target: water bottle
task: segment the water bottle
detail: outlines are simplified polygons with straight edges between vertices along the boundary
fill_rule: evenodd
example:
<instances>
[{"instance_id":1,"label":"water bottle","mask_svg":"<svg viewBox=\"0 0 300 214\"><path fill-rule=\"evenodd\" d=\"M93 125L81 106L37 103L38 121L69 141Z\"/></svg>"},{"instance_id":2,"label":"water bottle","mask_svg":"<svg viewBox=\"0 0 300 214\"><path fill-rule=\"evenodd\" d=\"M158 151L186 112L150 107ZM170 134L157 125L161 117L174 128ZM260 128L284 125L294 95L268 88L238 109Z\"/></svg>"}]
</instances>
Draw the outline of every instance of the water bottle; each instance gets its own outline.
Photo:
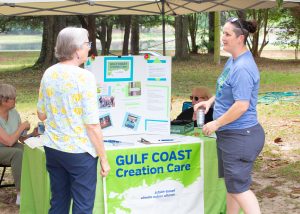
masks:
<instances>
[{"instance_id":1,"label":"water bottle","mask_svg":"<svg viewBox=\"0 0 300 214\"><path fill-rule=\"evenodd\" d=\"M23 130L21 133L21 137L26 137L27 135L27 131L29 130Z\"/></svg>"},{"instance_id":2,"label":"water bottle","mask_svg":"<svg viewBox=\"0 0 300 214\"><path fill-rule=\"evenodd\" d=\"M38 134L44 134L45 130L45 126L43 122L38 122Z\"/></svg>"},{"instance_id":3,"label":"water bottle","mask_svg":"<svg viewBox=\"0 0 300 214\"><path fill-rule=\"evenodd\" d=\"M197 110L196 116L197 114L197 127L202 128L204 124L205 118L205 113L204 109L200 108Z\"/></svg>"}]
</instances>

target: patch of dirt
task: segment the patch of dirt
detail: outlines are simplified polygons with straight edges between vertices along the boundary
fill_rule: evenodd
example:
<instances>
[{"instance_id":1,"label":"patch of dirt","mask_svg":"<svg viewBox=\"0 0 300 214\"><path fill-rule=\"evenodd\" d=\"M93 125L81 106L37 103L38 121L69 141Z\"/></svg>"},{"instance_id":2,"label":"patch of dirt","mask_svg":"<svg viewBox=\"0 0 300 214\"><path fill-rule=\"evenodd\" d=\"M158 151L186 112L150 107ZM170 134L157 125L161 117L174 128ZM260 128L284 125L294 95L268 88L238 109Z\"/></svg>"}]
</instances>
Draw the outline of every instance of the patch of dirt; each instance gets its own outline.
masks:
<instances>
[{"instance_id":1,"label":"patch of dirt","mask_svg":"<svg viewBox=\"0 0 300 214\"><path fill-rule=\"evenodd\" d=\"M262 213L265 214L275 214L273 213L283 214L287 213L291 214L295 213L300 213L300 193L294 190L300 189L300 183L296 184L295 182L289 181L277 176L264 176L264 172L254 172L253 177L253 182L252 189L256 195L259 201Z\"/></svg>"},{"instance_id":2,"label":"patch of dirt","mask_svg":"<svg viewBox=\"0 0 300 214\"><path fill-rule=\"evenodd\" d=\"M17 192L16 194L16 189L13 187L7 187L5 188L1 188L0 191L0 213L3 214L18 214L19 212L19 206L15 204L16 198ZM5 179L4 183L12 183L13 181L13 179L10 170L6 170L4 179ZM1 175L2 173L2 168L0 171Z\"/></svg>"}]
</instances>

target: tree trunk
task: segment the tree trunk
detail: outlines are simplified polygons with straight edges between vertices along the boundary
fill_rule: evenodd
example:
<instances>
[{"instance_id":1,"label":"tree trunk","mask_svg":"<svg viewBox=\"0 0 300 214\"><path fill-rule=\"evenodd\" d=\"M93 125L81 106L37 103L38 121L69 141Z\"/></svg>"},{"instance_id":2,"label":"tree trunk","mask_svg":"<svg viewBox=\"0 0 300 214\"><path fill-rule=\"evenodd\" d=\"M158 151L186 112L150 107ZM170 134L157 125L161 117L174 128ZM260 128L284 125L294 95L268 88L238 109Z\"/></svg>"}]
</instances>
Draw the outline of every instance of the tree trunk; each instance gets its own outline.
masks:
<instances>
[{"instance_id":1,"label":"tree trunk","mask_svg":"<svg viewBox=\"0 0 300 214\"><path fill-rule=\"evenodd\" d=\"M191 39L191 43L192 47L191 53L197 54L198 52L198 47L196 43L197 32L198 28L198 17L197 13L195 13L191 15L188 15L188 21L189 31Z\"/></svg>"},{"instance_id":2,"label":"tree trunk","mask_svg":"<svg viewBox=\"0 0 300 214\"><path fill-rule=\"evenodd\" d=\"M131 40L130 45L131 43L130 53L133 55L138 55L139 53L139 17L135 15L136 16L132 16L131 34Z\"/></svg>"},{"instance_id":3,"label":"tree trunk","mask_svg":"<svg viewBox=\"0 0 300 214\"><path fill-rule=\"evenodd\" d=\"M87 29L89 33L89 41L93 43L92 44L91 48L89 52L89 55L92 55L97 56L98 54L97 55L96 38L96 17L94 15L90 15L87 17L88 27Z\"/></svg>"},{"instance_id":4,"label":"tree trunk","mask_svg":"<svg viewBox=\"0 0 300 214\"><path fill-rule=\"evenodd\" d=\"M298 33L297 36L295 48L295 59L298 60L299 50L300 37L300 33Z\"/></svg>"},{"instance_id":5,"label":"tree trunk","mask_svg":"<svg viewBox=\"0 0 300 214\"><path fill-rule=\"evenodd\" d=\"M90 15L86 17L84 16L78 16L78 18L83 28L84 28L88 31L89 35L89 41L93 43L92 44L91 48L89 52L89 56L93 54L93 55L97 56L98 55L97 51L96 40L96 17L92 15Z\"/></svg>"},{"instance_id":6,"label":"tree trunk","mask_svg":"<svg viewBox=\"0 0 300 214\"><path fill-rule=\"evenodd\" d=\"M237 13L238 18L245 20L246 20L246 10L239 10L235 13Z\"/></svg>"},{"instance_id":7,"label":"tree trunk","mask_svg":"<svg viewBox=\"0 0 300 214\"><path fill-rule=\"evenodd\" d=\"M189 58L188 51L187 38L188 34L188 30L187 25L188 27L188 21L186 16L185 16L180 15L175 17L175 58L179 60L184 60Z\"/></svg>"},{"instance_id":8,"label":"tree trunk","mask_svg":"<svg viewBox=\"0 0 300 214\"><path fill-rule=\"evenodd\" d=\"M295 23L295 30L296 30L295 34L296 38L295 47L295 59L298 60L299 58L300 39L300 7L294 7L289 9L291 13L292 17L293 16Z\"/></svg>"},{"instance_id":9,"label":"tree trunk","mask_svg":"<svg viewBox=\"0 0 300 214\"><path fill-rule=\"evenodd\" d=\"M55 48L57 36L61 29L62 30L65 26L66 28L66 16L47 16L44 18L43 29L42 48L38 59L34 66L36 67L40 67L43 69L48 67L56 63L57 63L57 59L55 57Z\"/></svg>"},{"instance_id":10,"label":"tree trunk","mask_svg":"<svg viewBox=\"0 0 300 214\"><path fill-rule=\"evenodd\" d=\"M98 38L100 39L102 49L101 47L101 54L102 56L106 54L105 52L106 50L106 34L107 30L106 29L106 25L105 21L102 20L100 25L100 29L97 34L98 34Z\"/></svg>"},{"instance_id":11,"label":"tree trunk","mask_svg":"<svg viewBox=\"0 0 300 214\"><path fill-rule=\"evenodd\" d=\"M254 57L260 57L261 53L262 53L263 49L269 42L267 39L268 31L269 33L268 25L269 13L269 9L263 9L256 11L257 10L252 10L251 13L251 18L257 21L257 31L253 34L252 39L249 35L249 38L247 42L247 44ZM260 45L259 43L259 38L262 27L263 29L263 39L261 43Z\"/></svg>"},{"instance_id":12,"label":"tree trunk","mask_svg":"<svg viewBox=\"0 0 300 214\"><path fill-rule=\"evenodd\" d=\"M269 15L269 11L267 8L267 11L263 13L262 12L263 20L263 31L264 29L263 34L263 40L259 49L258 53L258 57L260 57L263 49L269 42L266 38L268 34L268 32L267 28Z\"/></svg>"},{"instance_id":13,"label":"tree trunk","mask_svg":"<svg viewBox=\"0 0 300 214\"><path fill-rule=\"evenodd\" d=\"M97 38L100 40L101 44L101 55L109 55L110 48L112 39L112 29L113 25L111 21L110 21L108 16L104 16L102 17L98 17L100 20L100 26L97 30Z\"/></svg>"},{"instance_id":14,"label":"tree trunk","mask_svg":"<svg viewBox=\"0 0 300 214\"><path fill-rule=\"evenodd\" d=\"M214 12L210 12L208 13L209 21L209 36L208 47L207 47L209 55L210 54L214 54L214 24L215 14Z\"/></svg>"},{"instance_id":15,"label":"tree trunk","mask_svg":"<svg viewBox=\"0 0 300 214\"><path fill-rule=\"evenodd\" d=\"M129 40L130 32L131 20L131 16L125 16L124 18L125 22L124 31L124 37L123 42L122 55L128 55Z\"/></svg>"},{"instance_id":16,"label":"tree trunk","mask_svg":"<svg viewBox=\"0 0 300 214\"><path fill-rule=\"evenodd\" d=\"M252 46L250 50L251 50L252 54L254 57L258 57L258 51L259 39L259 35L261 23L261 17L259 13L253 10L253 17L256 21L257 19L257 30L253 35L252 42Z\"/></svg>"},{"instance_id":17,"label":"tree trunk","mask_svg":"<svg viewBox=\"0 0 300 214\"><path fill-rule=\"evenodd\" d=\"M49 28L48 29L48 24L50 24L50 20L49 22L50 17L49 16L45 16L43 19L43 31L42 40L41 49L39 57L34 66L36 66L38 67L42 65L45 60L47 51L47 42L48 44L47 40L48 32L47 32Z\"/></svg>"},{"instance_id":18,"label":"tree trunk","mask_svg":"<svg viewBox=\"0 0 300 214\"><path fill-rule=\"evenodd\" d=\"M113 27L112 24L108 24L107 29L107 36L105 49L107 54L109 54L110 50L110 48L112 40L112 31Z\"/></svg>"}]
</instances>

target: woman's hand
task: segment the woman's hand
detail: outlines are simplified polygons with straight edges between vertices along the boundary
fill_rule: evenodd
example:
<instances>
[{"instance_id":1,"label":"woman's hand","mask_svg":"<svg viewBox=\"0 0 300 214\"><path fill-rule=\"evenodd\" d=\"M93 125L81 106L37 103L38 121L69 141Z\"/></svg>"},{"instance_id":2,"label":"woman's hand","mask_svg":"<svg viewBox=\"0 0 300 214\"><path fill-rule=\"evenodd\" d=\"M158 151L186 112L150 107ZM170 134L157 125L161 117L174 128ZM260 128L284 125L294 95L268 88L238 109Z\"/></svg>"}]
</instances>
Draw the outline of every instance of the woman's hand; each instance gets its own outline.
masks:
<instances>
[{"instance_id":1,"label":"woman's hand","mask_svg":"<svg viewBox=\"0 0 300 214\"><path fill-rule=\"evenodd\" d=\"M36 126L30 135L31 137L35 137L39 135L38 130L38 129Z\"/></svg>"},{"instance_id":2,"label":"woman's hand","mask_svg":"<svg viewBox=\"0 0 300 214\"><path fill-rule=\"evenodd\" d=\"M194 112L195 112L200 108L206 109L205 110L205 114L208 112L212 104L208 99L207 101L203 101L196 104L195 104L193 108L194 108Z\"/></svg>"},{"instance_id":3,"label":"woman's hand","mask_svg":"<svg viewBox=\"0 0 300 214\"><path fill-rule=\"evenodd\" d=\"M101 176L105 177L109 174L110 168L110 166L107 159L105 158L106 159L102 159L100 160L101 168L101 173L100 171Z\"/></svg>"},{"instance_id":4,"label":"woman's hand","mask_svg":"<svg viewBox=\"0 0 300 214\"><path fill-rule=\"evenodd\" d=\"M22 131L27 130L31 129L30 128L30 125L28 121L26 121L22 123L21 122L20 127Z\"/></svg>"},{"instance_id":5,"label":"woman's hand","mask_svg":"<svg viewBox=\"0 0 300 214\"><path fill-rule=\"evenodd\" d=\"M212 121L208 123L203 126L202 131L204 135L209 136L214 132L218 130L220 127L220 126L217 120L213 120L215 121Z\"/></svg>"},{"instance_id":6,"label":"woman's hand","mask_svg":"<svg viewBox=\"0 0 300 214\"><path fill-rule=\"evenodd\" d=\"M215 96L214 96L209 99L210 100L200 102L194 105L194 111L196 112L200 107L205 108L205 114L208 112L215 100Z\"/></svg>"}]
</instances>

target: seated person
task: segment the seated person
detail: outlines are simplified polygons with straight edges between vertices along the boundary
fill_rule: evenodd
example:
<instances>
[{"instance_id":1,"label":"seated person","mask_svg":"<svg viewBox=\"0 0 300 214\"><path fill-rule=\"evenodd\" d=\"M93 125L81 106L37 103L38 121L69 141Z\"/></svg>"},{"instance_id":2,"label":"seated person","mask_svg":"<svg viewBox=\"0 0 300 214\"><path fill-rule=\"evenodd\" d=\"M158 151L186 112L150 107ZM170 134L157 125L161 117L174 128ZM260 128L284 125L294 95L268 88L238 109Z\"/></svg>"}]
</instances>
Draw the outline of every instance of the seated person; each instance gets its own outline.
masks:
<instances>
[{"instance_id":1,"label":"seated person","mask_svg":"<svg viewBox=\"0 0 300 214\"><path fill-rule=\"evenodd\" d=\"M15 109L16 95L16 89L12 85L6 84L0 84L0 164L11 165L12 173L17 191L17 197L16 204L20 204L20 186L21 174L22 162L23 148L23 144L19 143L18 140L23 141L27 138L31 136L37 136L37 128L29 135L25 134L30 128L28 121L22 122L20 117L18 113Z\"/></svg>"},{"instance_id":2,"label":"seated person","mask_svg":"<svg viewBox=\"0 0 300 214\"><path fill-rule=\"evenodd\" d=\"M205 101L212 97L212 95L209 90L208 88L201 86L199 87L197 87L193 88L191 97L190 98L192 102L192 107L189 108L180 113L177 117L176 120L187 120L194 121L194 127L197 127L197 123L196 118L197 120L196 113L197 112L194 112L193 106L198 103L202 101ZM205 116L205 120L204 122L205 124L213 120L213 108L210 108L210 109Z\"/></svg>"}]
</instances>

